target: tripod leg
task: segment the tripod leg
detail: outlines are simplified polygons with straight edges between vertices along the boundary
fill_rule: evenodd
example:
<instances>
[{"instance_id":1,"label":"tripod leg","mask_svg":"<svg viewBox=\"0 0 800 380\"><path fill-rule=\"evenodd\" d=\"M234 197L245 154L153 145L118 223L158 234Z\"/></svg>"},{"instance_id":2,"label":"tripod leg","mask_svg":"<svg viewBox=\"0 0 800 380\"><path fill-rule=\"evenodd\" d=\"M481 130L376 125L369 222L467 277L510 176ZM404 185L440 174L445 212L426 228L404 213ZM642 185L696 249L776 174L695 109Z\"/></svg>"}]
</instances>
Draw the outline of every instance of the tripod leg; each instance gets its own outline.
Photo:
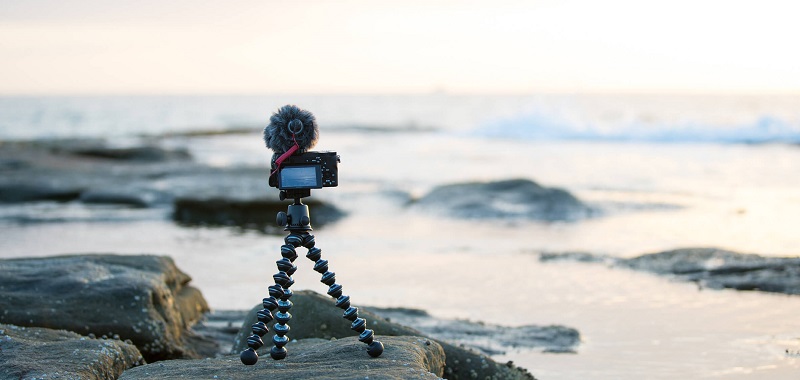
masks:
<instances>
[{"instance_id":1,"label":"tripod leg","mask_svg":"<svg viewBox=\"0 0 800 380\"><path fill-rule=\"evenodd\" d=\"M278 310L275 316L276 323L274 324L273 329L275 333L272 340L274 345L270 352L271 357L275 360L279 360L284 359L287 355L287 351L284 346L290 341L287 335L290 330L288 323L293 316L289 313L293 303L288 299L292 296L292 292L289 288L295 283L291 276L298 268L292 263L298 257L294 248L301 245L302 241L302 237L291 232L285 239L285 244L281 248L281 255L284 257L276 262L279 272L272 276L276 284L269 287L270 297L274 300L270 300Z\"/></svg>"},{"instance_id":2,"label":"tripod leg","mask_svg":"<svg viewBox=\"0 0 800 380\"><path fill-rule=\"evenodd\" d=\"M295 282L290 276L295 273L297 268L293 263L297 256L294 248L302 244L302 238L297 235L291 234L284 239L286 244L281 247L281 255L284 257L276 262L279 272L272 277L276 283L268 288L270 297L263 299L262 304L264 308L257 313L258 322L252 326L252 334L247 340L249 348L240 353L240 360L247 365L254 365L259 360L256 350L264 345L262 338L269 330L267 324L274 319L278 322L273 327L275 334L272 339L274 346L270 352L271 357L277 361L286 357L287 352L284 346L288 343L289 339L286 335L290 329L288 323L291 319L290 309L293 304L289 300L293 292L288 288ZM277 308L278 312L273 314Z\"/></svg>"},{"instance_id":3,"label":"tripod leg","mask_svg":"<svg viewBox=\"0 0 800 380\"><path fill-rule=\"evenodd\" d=\"M368 345L367 352L372 357L377 357L381 355L384 349L383 345L380 341L374 340L374 331L367 328L367 323L365 319L358 316L358 308L350 306L350 296L343 295L342 286L335 283L335 273L328 271L328 261L321 258L321 249L315 247L315 241L313 235L308 234L303 237L303 246L308 249L307 258L315 262L314 270L323 275L322 276L321 282L330 287L327 294L336 300L336 306L344 310L343 318L351 321L351 329L359 333L359 341Z\"/></svg>"}]
</instances>

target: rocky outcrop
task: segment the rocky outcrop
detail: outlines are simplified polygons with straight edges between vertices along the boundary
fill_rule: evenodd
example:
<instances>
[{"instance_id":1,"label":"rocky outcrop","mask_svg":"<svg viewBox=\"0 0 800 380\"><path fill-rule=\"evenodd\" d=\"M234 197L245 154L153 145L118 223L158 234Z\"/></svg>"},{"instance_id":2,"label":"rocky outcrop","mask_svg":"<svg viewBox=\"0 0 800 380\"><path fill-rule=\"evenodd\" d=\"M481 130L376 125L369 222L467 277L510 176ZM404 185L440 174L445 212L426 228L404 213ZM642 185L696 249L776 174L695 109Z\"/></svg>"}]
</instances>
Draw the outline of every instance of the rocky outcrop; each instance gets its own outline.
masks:
<instances>
[{"instance_id":1,"label":"rocky outcrop","mask_svg":"<svg viewBox=\"0 0 800 380\"><path fill-rule=\"evenodd\" d=\"M189 226L233 226L271 233L283 233L282 229L274 227L274 216L279 211L285 211L289 201L279 201L278 191L268 186L267 179L269 171L267 167L211 167L192 162L186 152L171 150L149 145L119 148L105 146L101 141L76 141L57 142L0 143L0 167L0 203L65 202L92 210L93 205L104 205L102 213L78 212L81 221L97 219L142 218L142 213L117 212L118 216L113 216L115 208L169 209L173 212L150 213L143 216L158 217L169 215L179 224ZM312 208L312 223L315 228L343 217L344 213L327 203L316 198L306 201ZM46 217L32 208L27 213L24 207L17 207L16 212L6 215L6 219L28 223L52 222L52 215ZM67 222L76 217L66 213L57 220Z\"/></svg>"},{"instance_id":2,"label":"rocky outcrop","mask_svg":"<svg viewBox=\"0 0 800 380\"><path fill-rule=\"evenodd\" d=\"M427 337L424 332L390 321L364 308L359 308L359 315L367 320L368 328L373 329L378 340L384 342L384 338L392 336L420 336L435 342L442 346L446 355L445 378L452 379L494 378L501 379L529 379L533 377L525 370L511 365L497 363L485 354L463 346L460 342L451 342L433 337ZM297 291L291 298L293 305L291 310L292 318L289 324L291 328L289 338L301 340L311 338L340 339L359 335L350 328L350 323L342 317L342 311L334 306L334 301L330 298L311 291ZM234 342L233 353L239 353L247 347L246 340L251 333L251 326L257 321L256 312L262 308L260 305L253 308L245 319L242 327ZM257 351L260 355L269 357L268 350L272 347L268 344ZM366 347L363 343L359 343L363 351ZM387 357L385 352L381 357Z\"/></svg>"},{"instance_id":3,"label":"rocky outcrop","mask_svg":"<svg viewBox=\"0 0 800 380\"><path fill-rule=\"evenodd\" d=\"M704 287L717 289L728 288L740 290L753 290L797 295L800 294L800 257L766 257L754 254L746 254L713 248L684 248L639 256L634 258L620 260L618 264L628 268L675 276L683 280L698 282Z\"/></svg>"},{"instance_id":4,"label":"rocky outcrop","mask_svg":"<svg viewBox=\"0 0 800 380\"><path fill-rule=\"evenodd\" d=\"M4 311L0 314L0 323L22 326L69 330L83 335L128 340L135 344L148 362L176 358L199 357L196 351L189 343L191 335L187 329L209 309L199 290L188 285L190 277L178 269L170 258L161 256L74 255L49 257L0 260L0 303Z\"/></svg>"},{"instance_id":5,"label":"rocky outcrop","mask_svg":"<svg viewBox=\"0 0 800 380\"><path fill-rule=\"evenodd\" d=\"M632 258L619 258L582 252L552 253L540 253L540 260L545 262L564 260L597 263L666 275L682 280L695 282L704 288L720 289L727 288L739 290L752 290L796 295L800 294L800 257L766 257L755 254L747 254L714 248L684 248L648 254Z\"/></svg>"},{"instance_id":6,"label":"rocky outcrop","mask_svg":"<svg viewBox=\"0 0 800 380\"><path fill-rule=\"evenodd\" d=\"M453 217L476 219L523 219L547 221L573 221L591 216L596 212L564 189L543 187L532 181L524 179L512 179L503 181L462 183L446 185L435 188L425 196L413 203L413 207L432 211Z\"/></svg>"},{"instance_id":7,"label":"rocky outcrop","mask_svg":"<svg viewBox=\"0 0 800 380\"><path fill-rule=\"evenodd\" d=\"M506 354L509 348L541 350L548 353L574 353L581 340L580 334L576 329L559 325L540 326L536 325L506 326L460 319L442 319L433 317L424 310L401 308L369 308L369 310L394 323L411 326L422 332L425 336L470 347L488 355L495 355Z\"/></svg>"},{"instance_id":8,"label":"rocky outcrop","mask_svg":"<svg viewBox=\"0 0 800 380\"><path fill-rule=\"evenodd\" d=\"M32 327L22 327L0 323L0 375L1 379L95 379L100 380L117 378L127 369L144 363L142 356L136 347L131 344L117 340L95 339L85 337L72 332Z\"/></svg>"},{"instance_id":9,"label":"rocky outcrop","mask_svg":"<svg viewBox=\"0 0 800 380\"><path fill-rule=\"evenodd\" d=\"M123 378L241 378L266 377L282 379L371 377L388 379L423 378L474 379L533 379L526 370L495 362L485 354L464 347L462 343L427 337L421 332L385 319L367 310L359 311L366 318L386 348L381 357L372 359L331 299L309 291L297 291L293 297L294 304L289 358L274 362L264 348L259 350L262 360L255 366L244 366L238 358L255 317L255 309L248 317L241 312L219 312L216 319L207 318L197 330L189 329L208 309L199 292L188 285L189 277L174 266L170 258L154 256L82 255L0 260L0 347L3 356L0 362L0 378L115 378L124 370L147 362L151 363L122 372ZM221 353L216 342L236 343L232 353ZM230 320L245 320L235 340ZM485 334L498 334L500 326L484 326ZM458 336L452 323L446 323L449 337ZM479 325L467 321L462 332ZM524 335L527 329L511 329Z\"/></svg>"},{"instance_id":10,"label":"rocky outcrop","mask_svg":"<svg viewBox=\"0 0 800 380\"><path fill-rule=\"evenodd\" d=\"M373 358L366 354L364 344L353 338L327 340L317 339L309 339L290 342L286 347L290 354L285 360L273 361L268 354L252 366L246 366L241 363L238 354L203 360L179 360L155 363L130 369L123 374L122 379L177 379L181 378L204 379L220 378L249 380L256 379L403 379L438 379L443 375L445 356L441 346L431 340L414 336L384 337L385 349L381 357Z\"/></svg>"}]
</instances>

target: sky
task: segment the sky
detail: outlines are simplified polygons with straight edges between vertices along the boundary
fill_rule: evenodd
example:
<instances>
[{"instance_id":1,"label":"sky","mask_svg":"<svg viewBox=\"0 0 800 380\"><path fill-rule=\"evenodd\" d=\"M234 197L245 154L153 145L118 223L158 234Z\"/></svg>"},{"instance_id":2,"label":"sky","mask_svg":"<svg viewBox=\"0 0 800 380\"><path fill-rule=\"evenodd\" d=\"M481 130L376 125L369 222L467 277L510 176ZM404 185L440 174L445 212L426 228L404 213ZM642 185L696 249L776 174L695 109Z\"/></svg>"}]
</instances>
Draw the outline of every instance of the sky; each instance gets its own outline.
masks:
<instances>
[{"instance_id":1,"label":"sky","mask_svg":"<svg viewBox=\"0 0 800 380\"><path fill-rule=\"evenodd\" d=\"M308 1L234 0L227 1L79 0L0 0L0 94L251 94L274 93L548 93L552 92L783 93L800 94L799 2L791 0L719 1L693 0L518 1L514 0L468 1L366 0Z\"/></svg>"}]
</instances>

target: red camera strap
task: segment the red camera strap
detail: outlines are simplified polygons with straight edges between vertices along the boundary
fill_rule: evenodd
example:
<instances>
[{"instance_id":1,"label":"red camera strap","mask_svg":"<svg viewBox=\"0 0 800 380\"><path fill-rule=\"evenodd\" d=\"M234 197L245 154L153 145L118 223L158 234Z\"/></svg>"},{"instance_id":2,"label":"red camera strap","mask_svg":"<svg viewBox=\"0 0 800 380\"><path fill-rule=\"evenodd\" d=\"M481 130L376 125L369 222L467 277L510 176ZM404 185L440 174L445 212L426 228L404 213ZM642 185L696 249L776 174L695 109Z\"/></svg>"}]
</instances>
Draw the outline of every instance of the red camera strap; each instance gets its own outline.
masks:
<instances>
[{"instance_id":1,"label":"red camera strap","mask_svg":"<svg viewBox=\"0 0 800 380\"><path fill-rule=\"evenodd\" d=\"M296 141L294 133L292 134L292 138L295 144L287 151L277 158L275 162L276 166L270 175L270 176L275 175L280 168L283 161L287 159L299 149L299 145Z\"/></svg>"}]
</instances>

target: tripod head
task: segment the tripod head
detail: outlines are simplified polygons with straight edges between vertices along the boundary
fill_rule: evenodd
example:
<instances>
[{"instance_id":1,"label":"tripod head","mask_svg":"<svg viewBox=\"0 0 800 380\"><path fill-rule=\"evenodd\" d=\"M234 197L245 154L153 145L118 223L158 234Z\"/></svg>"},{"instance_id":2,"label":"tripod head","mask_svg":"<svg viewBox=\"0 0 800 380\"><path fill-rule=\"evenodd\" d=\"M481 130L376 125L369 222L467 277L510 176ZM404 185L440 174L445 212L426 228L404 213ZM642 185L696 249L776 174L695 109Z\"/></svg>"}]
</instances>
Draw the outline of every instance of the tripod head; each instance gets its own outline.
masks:
<instances>
[{"instance_id":1,"label":"tripod head","mask_svg":"<svg viewBox=\"0 0 800 380\"><path fill-rule=\"evenodd\" d=\"M284 231L297 232L305 232L312 231L310 223L309 209L307 205L303 204L300 197L294 199L294 204L288 205L287 212L282 211L277 213L276 222L279 226L285 227Z\"/></svg>"}]
</instances>

